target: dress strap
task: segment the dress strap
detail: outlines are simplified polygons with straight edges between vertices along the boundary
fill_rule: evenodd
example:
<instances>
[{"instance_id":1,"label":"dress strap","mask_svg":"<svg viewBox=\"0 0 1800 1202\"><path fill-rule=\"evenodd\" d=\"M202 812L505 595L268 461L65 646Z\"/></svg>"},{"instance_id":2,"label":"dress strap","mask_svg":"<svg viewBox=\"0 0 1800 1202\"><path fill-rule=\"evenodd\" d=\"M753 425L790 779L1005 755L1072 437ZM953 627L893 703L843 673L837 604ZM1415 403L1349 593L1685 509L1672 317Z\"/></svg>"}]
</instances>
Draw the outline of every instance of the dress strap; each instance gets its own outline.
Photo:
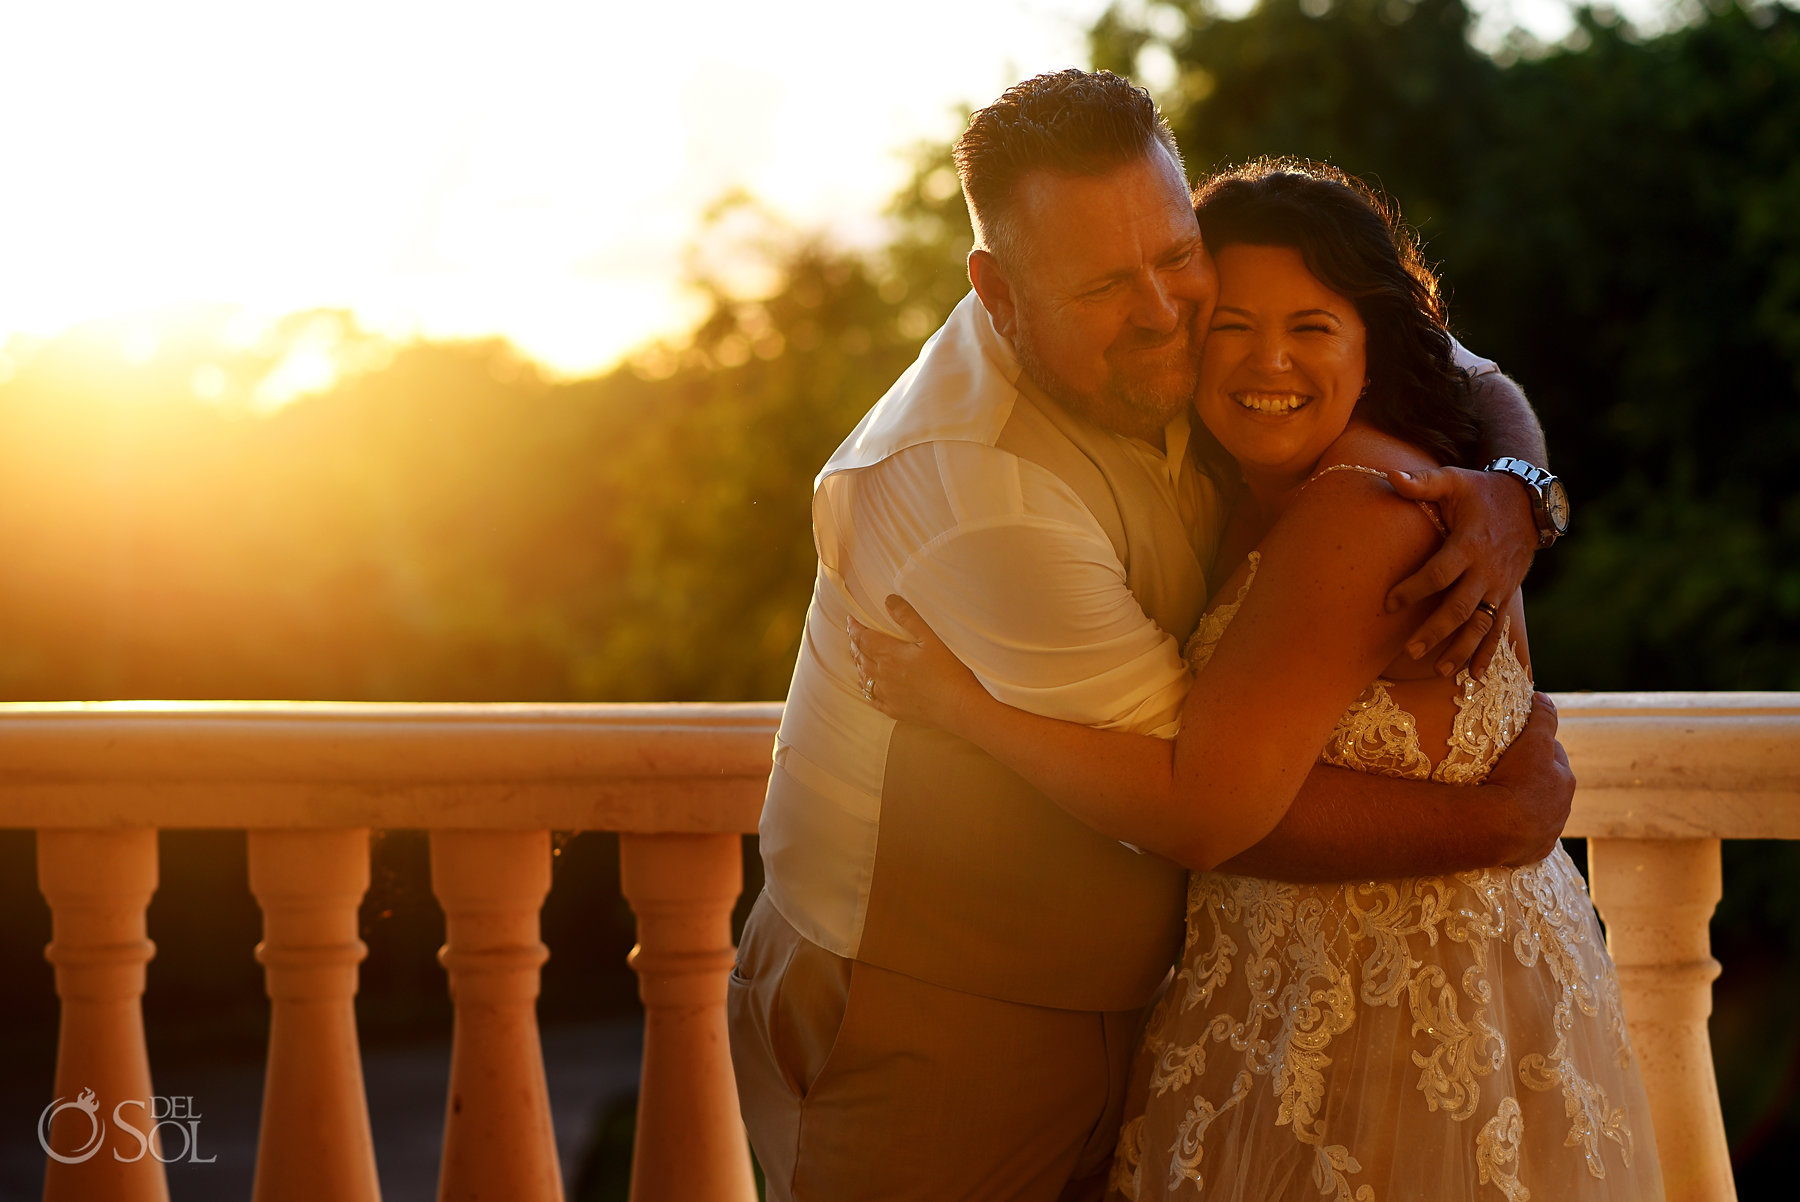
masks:
<instances>
[{"instance_id":1,"label":"dress strap","mask_svg":"<svg viewBox=\"0 0 1800 1202\"><path fill-rule=\"evenodd\" d=\"M1331 465L1314 474L1306 483L1310 483L1315 480L1334 471L1355 471L1387 480L1388 473L1383 470L1363 465L1344 463Z\"/></svg>"},{"instance_id":2,"label":"dress strap","mask_svg":"<svg viewBox=\"0 0 1800 1202\"><path fill-rule=\"evenodd\" d=\"M1386 471L1365 465L1341 463L1331 465L1319 471L1309 478L1302 487L1327 474L1337 471L1353 471L1387 480L1389 475ZM1416 504L1440 534L1448 535L1448 531L1434 506L1422 501Z\"/></svg>"}]
</instances>

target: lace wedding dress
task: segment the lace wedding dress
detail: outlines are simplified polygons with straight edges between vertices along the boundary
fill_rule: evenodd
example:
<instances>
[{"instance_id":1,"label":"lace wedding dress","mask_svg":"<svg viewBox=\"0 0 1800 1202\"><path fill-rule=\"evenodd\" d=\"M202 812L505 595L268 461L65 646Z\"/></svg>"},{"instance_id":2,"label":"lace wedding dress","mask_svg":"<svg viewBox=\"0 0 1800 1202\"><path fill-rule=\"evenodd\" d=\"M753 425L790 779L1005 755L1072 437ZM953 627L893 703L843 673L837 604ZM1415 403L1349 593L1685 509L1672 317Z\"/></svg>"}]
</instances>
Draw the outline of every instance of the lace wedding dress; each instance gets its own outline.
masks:
<instances>
[{"instance_id":1,"label":"lace wedding dress","mask_svg":"<svg viewBox=\"0 0 1800 1202\"><path fill-rule=\"evenodd\" d=\"M1432 877L1306 886L1224 873L1195 873L1190 880L1185 948L1175 976L1148 1021L1112 1178L1113 1197L1271 1202L1292 1199L1534 1202L1661 1199L1663 1195L1648 1107L1624 1024L1617 979L1582 879L1561 846L1539 864ZM1376 680L1339 720L1321 760L1361 771L1463 784L1480 782L1530 714L1532 682L1504 630L1500 649L1482 680L1460 674L1453 734L1434 762L1420 743L1413 716L1393 702L1385 680ZM1234 599L1206 616L1188 648L1196 670L1203 668L1254 581L1259 558Z\"/></svg>"}]
</instances>

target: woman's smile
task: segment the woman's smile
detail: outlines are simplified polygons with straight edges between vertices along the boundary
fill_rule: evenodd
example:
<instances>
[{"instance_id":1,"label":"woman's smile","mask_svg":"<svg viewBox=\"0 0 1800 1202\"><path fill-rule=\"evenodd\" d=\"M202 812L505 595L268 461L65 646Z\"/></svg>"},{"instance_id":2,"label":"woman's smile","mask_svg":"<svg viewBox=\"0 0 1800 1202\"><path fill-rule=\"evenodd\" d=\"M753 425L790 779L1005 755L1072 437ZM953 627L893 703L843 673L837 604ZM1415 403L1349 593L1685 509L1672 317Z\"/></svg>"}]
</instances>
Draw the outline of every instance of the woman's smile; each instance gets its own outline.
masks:
<instances>
[{"instance_id":1,"label":"woman's smile","mask_svg":"<svg viewBox=\"0 0 1800 1202\"><path fill-rule=\"evenodd\" d=\"M1230 397L1241 407L1252 412L1273 417L1285 417L1309 404L1314 399L1311 395L1294 392L1245 390L1230 392Z\"/></svg>"}]
</instances>

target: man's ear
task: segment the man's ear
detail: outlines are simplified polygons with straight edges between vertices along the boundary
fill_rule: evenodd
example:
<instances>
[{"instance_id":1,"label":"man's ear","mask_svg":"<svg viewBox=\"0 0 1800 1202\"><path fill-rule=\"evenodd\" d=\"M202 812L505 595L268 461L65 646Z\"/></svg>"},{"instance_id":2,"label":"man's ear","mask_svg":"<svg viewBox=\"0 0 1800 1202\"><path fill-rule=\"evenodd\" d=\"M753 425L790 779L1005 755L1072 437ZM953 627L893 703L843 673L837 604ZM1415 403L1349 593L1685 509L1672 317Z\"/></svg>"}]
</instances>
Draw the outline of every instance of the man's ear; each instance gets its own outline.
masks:
<instances>
[{"instance_id":1,"label":"man's ear","mask_svg":"<svg viewBox=\"0 0 1800 1202\"><path fill-rule=\"evenodd\" d=\"M1017 309L1013 286L996 257L987 250L976 248L970 252L967 260L969 276L973 287L984 307L989 313L997 332L1009 339L1014 338L1017 325Z\"/></svg>"}]
</instances>

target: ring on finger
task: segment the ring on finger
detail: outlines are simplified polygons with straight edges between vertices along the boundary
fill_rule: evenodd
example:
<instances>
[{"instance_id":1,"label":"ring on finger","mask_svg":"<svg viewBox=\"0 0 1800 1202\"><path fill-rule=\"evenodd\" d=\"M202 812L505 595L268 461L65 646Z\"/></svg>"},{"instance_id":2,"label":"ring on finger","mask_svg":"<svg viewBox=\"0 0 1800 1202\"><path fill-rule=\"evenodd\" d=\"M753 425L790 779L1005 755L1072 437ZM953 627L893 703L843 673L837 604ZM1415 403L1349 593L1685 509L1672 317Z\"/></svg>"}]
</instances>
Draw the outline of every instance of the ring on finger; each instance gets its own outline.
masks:
<instances>
[{"instance_id":1,"label":"ring on finger","mask_svg":"<svg viewBox=\"0 0 1800 1202\"><path fill-rule=\"evenodd\" d=\"M1497 607L1492 603L1484 599L1477 602L1475 606L1476 610L1486 613L1492 619L1497 619Z\"/></svg>"},{"instance_id":2,"label":"ring on finger","mask_svg":"<svg viewBox=\"0 0 1800 1202\"><path fill-rule=\"evenodd\" d=\"M862 682L862 694L865 700L870 702L874 702L874 682L872 678L864 678Z\"/></svg>"}]
</instances>

